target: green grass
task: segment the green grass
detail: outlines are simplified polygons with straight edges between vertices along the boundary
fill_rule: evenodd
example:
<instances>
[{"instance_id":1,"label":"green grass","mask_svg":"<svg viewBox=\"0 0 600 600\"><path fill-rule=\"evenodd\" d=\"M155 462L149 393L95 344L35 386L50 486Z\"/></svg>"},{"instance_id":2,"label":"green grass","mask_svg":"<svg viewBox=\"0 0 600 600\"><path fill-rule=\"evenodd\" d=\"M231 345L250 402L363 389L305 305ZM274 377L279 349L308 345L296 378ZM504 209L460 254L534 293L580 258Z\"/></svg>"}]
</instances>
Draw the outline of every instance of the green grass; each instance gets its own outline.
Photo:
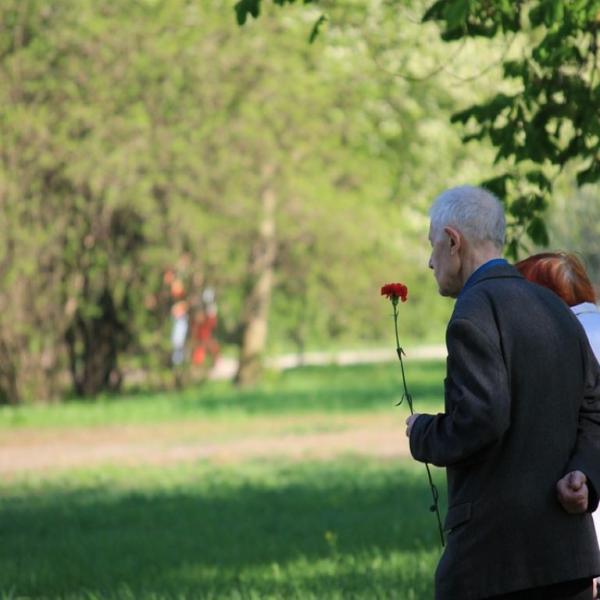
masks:
<instances>
[{"instance_id":1,"label":"green grass","mask_svg":"<svg viewBox=\"0 0 600 600\"><path fill-rule=\"evenodd\" d=\"M364 599L389 598L422 600L433 596L432 576L440 551L434 518L428 510L429 494L422 466L372 459L341 458L334 461L302 463L275 460L228 465L181 466L174 469L100 469L72 472L41 479L27 478L0 485L2 508L0 515L0 598L96 598L111 599L164 598L259 599L274 598Z\"/></svg>"},{"instance_id":2,"label":"green grass","mask_svg":"<svg viewBox=\"0 0 600 600\"><path fill-rule=\"evenodd\" d=\"M23 598L128 600L189 599L395 599L420 600L433 597L433 574L440 552L436 520L429 511L430 497L424 466L405 461L347 456L325 462L273 459L189 463L160 467L97 466L42 475L34 473L0 481L0 600ZM32 406L0 410L0 433L23 431L26 440L45 428L70 428L129 423L138 425L195 420L221 434L224 426L231 437L287 434L289 428L308 433L339 427L359 427L373 415L397 414L394 405L401 397L401 377L398 363L344 367L307 367L269 375L261 386L241 392L225 382L213 382L181 392L132 394L121 398L101 398L94 402L73 401L57 406ZM416 362L407 364L408 383L417 409L435 411L441 406L444 365L440 362ZM433 472L443 492L440 471Z\"/></svg>"},{"instance_id":3,"label":"green grass","mask_svg":"<svg viewBox=\"0 0 600 600\"><path fill-rule=\"evenodd\" d=\"M0 408L0 430L21 427L72 427L117 424L148 423L206 418L245 419L253 415L297 413L334 413L387 411L402 398L402 387L399 363L348 366L306 367L276 373L269 373L263 383L255 388L241 391L228 382L208 382L181 392L138 393L115 397L102 397L92 401L72 401L59 405L46 406L30 405L17 408L7 407ZM410 362L406 366L408 386L417 410L437 409L442 401L444 369L444 361Z\"/></svg>"}]
</instances>

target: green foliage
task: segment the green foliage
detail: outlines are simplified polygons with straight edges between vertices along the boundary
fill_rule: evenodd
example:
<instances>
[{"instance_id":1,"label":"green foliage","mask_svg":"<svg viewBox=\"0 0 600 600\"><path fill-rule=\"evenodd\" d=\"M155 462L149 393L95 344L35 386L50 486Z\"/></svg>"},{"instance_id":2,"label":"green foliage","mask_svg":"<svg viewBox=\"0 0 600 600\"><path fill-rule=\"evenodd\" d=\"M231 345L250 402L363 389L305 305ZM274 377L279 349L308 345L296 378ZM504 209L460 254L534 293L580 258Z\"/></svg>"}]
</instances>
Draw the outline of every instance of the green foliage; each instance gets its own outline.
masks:
<instances>
[{"instance_id":1,"label":"green foliage","mask_svg":"<svg viewBox=\"0 0 600 600\"><path fill-rule=\"evenodd\" d=\"M327 17L321 14L313 26L313 27L309 36L309 42L313 44L319 34L321 28L327 21Z\"/></svg>"},{"instance_id":2,"label":"green foliage","mask_svg":"<svg viewBox=\"0 0 600 600\"><path fill-rule=\"evenodd\" d=\"M261 0L238 0L234 6L236 14L237 21L239 25L244 25L248 17L258 18L261 7ZM294 4L295 0L273 0L276 5L282 6L286 4ZM302 0L303 4L309 4L314 2L317 0ZM318 24L313 31L315 35L318 31ZM322 22L319 19L318 23Z\"/></svg>"},{"instance_id":3,"label":"green foliage","mask_svg":"<svg viewBox=\"0 0 600 600\"><path fill-rule=\"evenodd\" d=\"M514 93L499 93L486 102L477 103L455 115L454 120L472 127L465 139L480 139L487 137L497 149L496 160L506 164L501 188L510 204L516 230L509 251L515 256L523 231L536 244L547 245L548 237L542 214L552 194L554 180L567 164L575 164L577 185L600 181L600 88L598 76L598 48L600 1L539 0L524 2L504 2L437 0L425 14L424 20L435 20L443 26L442 37L446 40L456 40L471 37L524 36L523 54L516 58L505 57L503 61L504 77L514 82Z\"/></svg>"},{"instance_id":4,"label":"green foliage","mask_svg":"<svg viewBox=\"0 0 600 600\"><path fill-rule=\"evenodd\" d=\"M576 181L579 186L600 182L600 88L598 74L598 41L600 25L600 2L596 0L530 0L515 2L508 0L437 0L423 10L423 27L430 22L439 23L441 40L462 44L471 39L502 39L506 45L501 58L504 82L491 84L500 90L486 101L478 99L468 108L455 113L451 120L466 126L464 141L488 139L496 149L495 159L501 173L483 182L503 198L513 219L510 224L508 254L513 257L526 248L525 237L542 246L549 241L544 212L553 195L555 181L567 165L574 164ZM378 13L379 7L367 0L361 3L369 17ZM396 12L405 4L397 1L388 4ZM398 46L395 57L401 59L407 50ZM380 23L381 35L385 40L385 24ZM444 70L444 64L435 72Z\"/></svg>"},{"instance_id":5,"label":"green foliage","mask_svg":"<svg viewBox=\"0 0 600 600\"><path fill-rule=\"evenodd\" d=\"M580 256L592 281L595 285L597 297L600 297L600 204L598 200L598 185L579 188L575 186L563 187L557 195L556 201L550 208L549 223L552 239L556 248L574 252Z\"/></svg>"},{"instance_id":6,"label":"green foliage","mask_svg":"<svg viewBox=\"0 0 600 600\"><path fill-rule=\"evenodd\" d=\"M430 26L405 27L409 8L372 1L368 11L356 4L328 5L328 25L309 46L307 22L321 28L320 10L300 5L286 8L299 18L283 19L277 8L263 8L260 26L250 22L241 30L233 23L231 8L218 1L116 2L105 8L90 0L28 1L9 0L1 4L0 109L0 279L0 402L47 400L64 394L66 373L77 395L117 391L128 372L155 373L169 362L170 297L162 276L168 267L178 270L193 303L207 284L216 290L219 307L219 337L230 352L240 348L246 314L254 309L250 292L259 282L265 223L273 229L274 254L264 326L270 351L306 350L344 344L375 344L388 339L389 320L377 291L383 282L400 279L407 283L415 300L402 323L402 335L440 339L450 306L439 298L427 270L425 203L444 186L488 174L487 152L466 150L446 122L459 101L476 101L484 84L466 94L448 78L415 80L447 51ZM267 193L274 199L273 222L266 223L261 202Z\"/></svg>"},{"instance_id":7,"label":"green foliage","mask_svg":"<svg viewBox=\"0 0 600 600\"><path fill-rule=\"evenodd\" d=\"M334 175L342 180L356 163L342 146L340 123L330 124L329 113L335 109L336 82L325 81L310 55L298 51L305 42L304 32L273 25L267 34L247 34L242 41L223 8L206 12L200 25L193 4L175 0L162 10L143 4L118 3L106 12L97 12L93 3L81 4L75 12L66 0L48 12L43 3L30 3L25 14L9 3L2 6L16 27L29 27L36 40L14 48L6 58L4 131L7 198L4 228L9 232L23 219L43 230L43 235L13 241L8 235L6 245L21 245L8 257L11 274L22 274L24 260L31 264L24 295L41 301L34 320L44 323L41 333L33 327L29 300L23 315L5 314L6 323L21 323L27 330L19 334L6 327L7 345L27 357L29 344L48 346L52 351L52 368L58 375L69 361L77 393L95 393L120 380L116 355L129 351L152 356L151 350L166 345L169 307L161 281L162 272L184 254L192 257L184 275L191 294L198 293L206 282L217 289L223 332L236 342L245 291L251 286L253 274L249 269L253 245L261 225L256 205L266 183L277 192L279 264L286 264L284 252L300 237L322 245L325 253L332 244L324 228L308 231L304 221L318 205L328 222L343 204L342 191L320 167L347 155L348 168L342 168ZM113 364L97 367L99 336L107 322L113 326L105 337L117 342L105 352ZM30 95L19 95L21 79L10 74L14 68L29 70ZM42 256L53 276L50 282L36 270L34 255ZM14 383L24 397L41 396L40 389L28 390L22 380ZM300 195L294 185L303 176L315 186ZM346 247L362 254L368 252L360 240L350 239ZM23 306L14 289L6 292L8 305ZM39 138L27 138L30 122L39 123ZM270 164L278 165L268 183L261 175ZM252 51L267 44L279 49L273 54ZM285 274L302 283L304 270ZM16 365L14 371L26 379L28 372ZM54 314L46 321L41 314L50 307ZM307 127L308 115L321 117ZM359 203L356 191L347 205ZM26 204L19 201L24 195L34 200ZM312 152L325 139L322 152ZM7 363L17 353L7 350ZM46 24L35 30L38 18Z\"/></svg>"}]
</instances>

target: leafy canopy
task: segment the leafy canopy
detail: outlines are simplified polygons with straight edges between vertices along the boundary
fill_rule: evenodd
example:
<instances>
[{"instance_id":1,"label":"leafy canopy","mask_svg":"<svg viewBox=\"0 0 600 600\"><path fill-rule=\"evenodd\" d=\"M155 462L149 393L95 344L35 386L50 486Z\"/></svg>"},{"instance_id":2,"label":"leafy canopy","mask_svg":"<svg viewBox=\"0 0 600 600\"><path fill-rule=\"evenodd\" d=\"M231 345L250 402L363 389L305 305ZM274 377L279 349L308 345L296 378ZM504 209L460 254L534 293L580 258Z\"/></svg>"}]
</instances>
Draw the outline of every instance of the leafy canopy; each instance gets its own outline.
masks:
<instances>
[{"instance_id":1,"label":"leafy canopy","mask_svg":"<svg viewBox=\"0 0 600 600\"><path fill-rule=\"evenodd\" d=\"M437 0L425 14L423 20L435 20L442 25L441 37L448 41L470 37L521 36L524 45L519 56L506 56L503 61L503 78L513 83L513 91L509 93L499 92L487 100L455 114L452 120L471 128L464 140L488 138L496 148L496 162L502 162L504 173L483 183L502 197L512 198L509 209L517 226L523 228L532 242L548 244L546 227L541 215L552 195L555 180L569 162L574 166L578 186L600 181L600 88L598 84L598 32L600 25L600 2L596 0L546 0L489 2L485 0ZM518 252L519 236L514 235L509 250L514 255Z\"/></svg>"},{"instance_id":2,"label":"leafy canopy","mask_svg":"<svg viewBox=\"0 0 600 600\"><path fill-rule=\"evenodd\" d=\"M495 94L453 115L452 121L465 126L464 141L488 139L496 149L495 161L499 168L498 175L481 183L505 200L512 219L508 253L515 257L523 246L524 235L535 243L546 245L549 239L543 214L552 198L555 181L569 163L575 169L577 185L596 184L600 179L600 93L598 70L598 31L600 27L600 0L436 0L423 15L423 20L439 23L441 38L448 42L463 41L469 38L504 38L508 45L502 61L503 80ZM244 23L248 15L259 16L260 0L241 0L236 5L238 23ZM274 0L276 4L283 5L294 0Z\"/></svg>"}]
</instances>

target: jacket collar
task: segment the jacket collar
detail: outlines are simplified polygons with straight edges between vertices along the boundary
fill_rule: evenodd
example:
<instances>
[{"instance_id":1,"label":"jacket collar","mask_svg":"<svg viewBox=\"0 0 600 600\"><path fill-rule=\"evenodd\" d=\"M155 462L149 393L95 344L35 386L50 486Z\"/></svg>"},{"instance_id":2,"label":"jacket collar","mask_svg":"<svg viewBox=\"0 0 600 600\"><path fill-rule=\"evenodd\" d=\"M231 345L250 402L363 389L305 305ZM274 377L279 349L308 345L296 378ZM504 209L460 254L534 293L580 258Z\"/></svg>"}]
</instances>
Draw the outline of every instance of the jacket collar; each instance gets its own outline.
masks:
<instances>
[{"instance_id":1,"label":"jacket collar","mask_svg":"<svg viewBox=\"0 0 600 600\"><path fill-rule=\"evenodd\" d=\"M488 279L511 278L518 278L523 279L523 277L519 271L512 265L505 261L502 261L489 265L489 262L484 264L474 271L465 284L460 292L459 297L468 289L480 282Z\"/></svg>"}]
</instances>

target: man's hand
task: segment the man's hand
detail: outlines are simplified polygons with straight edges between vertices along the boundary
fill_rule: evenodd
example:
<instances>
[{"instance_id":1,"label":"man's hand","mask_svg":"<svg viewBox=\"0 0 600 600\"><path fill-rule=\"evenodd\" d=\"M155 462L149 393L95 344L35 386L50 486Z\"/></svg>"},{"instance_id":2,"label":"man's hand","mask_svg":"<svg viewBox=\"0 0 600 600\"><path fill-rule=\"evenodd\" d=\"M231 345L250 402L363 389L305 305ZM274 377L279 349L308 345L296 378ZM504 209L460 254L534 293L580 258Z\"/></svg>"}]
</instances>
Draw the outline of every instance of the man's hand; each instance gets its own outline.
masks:
<instances>
[{"instance_id":1,"label":"man's hand","mask_svg":"<svg viewBox=\"0 0 600 600\"><path fill-rule=\"evenodd\" d=\"M588 488L586 475L580 471L572 471L559 480L556 487L558 499L565 511L571 514L580 514L586 512L588 505Z\"/></svg>"},{"instance_id":2,"label":"man's hand","mask_svg":"<svg viewBox=\"0 0 600 600\"><path fill-rule=\"evenodd\" d=\"M411 434L412 427L415 421L420 415L419 413L414 413L407 418L406 423L407 427L406 432L407 437L410 437L410 432Z\"/></svg>"}]
</instances>

